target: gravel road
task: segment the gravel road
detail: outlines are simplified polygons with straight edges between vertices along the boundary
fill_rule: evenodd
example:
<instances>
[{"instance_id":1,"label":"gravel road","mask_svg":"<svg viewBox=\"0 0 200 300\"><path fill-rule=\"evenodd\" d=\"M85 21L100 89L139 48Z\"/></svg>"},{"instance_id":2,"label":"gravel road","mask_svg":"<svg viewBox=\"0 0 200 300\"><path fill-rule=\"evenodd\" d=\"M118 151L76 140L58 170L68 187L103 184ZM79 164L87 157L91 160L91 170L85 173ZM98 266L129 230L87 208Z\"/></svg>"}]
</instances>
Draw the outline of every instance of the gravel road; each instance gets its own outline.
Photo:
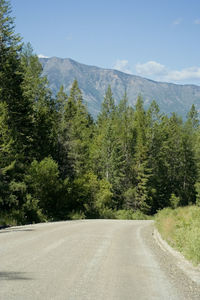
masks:
<instances>
[{"instance_id":1,"label":"gravel road","mask_svg":"<svg viewBox=\"0 0 200 300\"><path fill-rule=\"evenodd\" d=\"M97 300L102 299L106 300L157 299L167 300L172 299L200 299L200 286L192 281L176 265L174 259L170 253L161 249L154 238L153 233L153 221L95 220L82 220L32 225L16 227L0 230L0 300L18 299L23 300L39 299L44 300L48 299L71 300Z\"/></svg>"}]
</instances>

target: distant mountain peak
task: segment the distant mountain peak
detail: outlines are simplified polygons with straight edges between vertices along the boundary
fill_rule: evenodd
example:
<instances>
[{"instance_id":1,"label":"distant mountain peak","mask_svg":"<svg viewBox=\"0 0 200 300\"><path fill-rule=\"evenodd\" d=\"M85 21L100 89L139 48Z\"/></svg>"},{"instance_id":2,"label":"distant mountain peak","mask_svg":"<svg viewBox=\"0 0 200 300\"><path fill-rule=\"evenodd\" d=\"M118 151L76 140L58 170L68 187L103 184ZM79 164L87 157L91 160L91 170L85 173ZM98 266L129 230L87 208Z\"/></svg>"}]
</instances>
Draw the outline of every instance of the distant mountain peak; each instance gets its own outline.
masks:
<instances>
[{"instance_id":1,"label":"distant mountain peak","mask_svg":"<svg viewBox=\"0 0 200 300\"><path fill-rule=\"evenodd\" d=\"M149 79L112 69L104 69L99 67L82 64L70 58L63 58L53 57L49 58L39 58L43 66L43 74L46 75L49 81L50 87L55 95L62 84L68 94L72 83L76 79L78 80L79 86L82 91L84 100L87 104L89 110L93 116L96 116L100 110L102 102L104 98L105 92L109 84L111 85L113 95L117 103L121 100L126 89L128 98L130 105L134 105L139 94L143 97L145 105L148 106L154 99L158 104L161 111L167 113L176 112L184 117L190 109L192 104L195 104L196 108L200 111L200 87L195 85L183 85L161 82L157 82Z\"/></svg>"}]
</instances>

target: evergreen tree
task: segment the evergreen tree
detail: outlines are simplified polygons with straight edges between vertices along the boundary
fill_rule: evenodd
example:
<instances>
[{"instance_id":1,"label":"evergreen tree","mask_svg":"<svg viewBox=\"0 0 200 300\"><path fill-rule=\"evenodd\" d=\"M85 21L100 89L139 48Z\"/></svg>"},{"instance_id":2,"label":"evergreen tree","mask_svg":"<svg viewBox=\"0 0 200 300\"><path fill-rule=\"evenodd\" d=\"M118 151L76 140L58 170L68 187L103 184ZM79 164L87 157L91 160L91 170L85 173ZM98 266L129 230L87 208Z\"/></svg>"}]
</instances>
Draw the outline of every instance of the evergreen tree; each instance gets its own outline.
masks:
<instances>
[{"instance_id":1,"label":"evergreen tree","mask_svg":"<svg viewBox=\"0 0 200 300\"><path fill-rule=\"evenodd\" d=\"M191 107L191 108L188 114L187 115L187 124L191 126L193 129L197 129L199 125L199 118L198 113L196 109L194 103Z\"/></svg>"},{"instance_id":2,"label":"evergreen tree","mask_svg":"<svg viewBox=\"0 0 200 300\"><path fill-rule=\"evenodd\" d=\"M0 97L1 101L6 101L9 105L13 104L15 98L20 96L19 87L19 82L21 81L21 77L18 72L19 70L19 57L20 51L22 46L20 37L14 33L14 28L15 28L14 24L14 20L11 16L11 11L10 2L5 0L0 0ZM11 109L10 107L7 108Z\"/></svg>"},{"instance_id":3,"label":"evergreen tree","mask_svg":"<svg viewBox=\"0 0 200 300\"><path fill-rule=\"evenodd\" d=\"M2 212L9 211L9 210L13 203L12 204L9 200L9 183L12 177L13 170L15 165L15 156L13 150L13 141L10 130L8 126L8 115L7 106L5 102L0 102L0 211Z\"/></svg>"},{"instance_id":4,"label":"evergreen tree","mask_svg":"<svg viewBox=\"0 0 200 300\"><path fill-rule=\"evenodd\" d=\"M68 163L67 170L68 168L68 175L72 178L75 176L79 176L84 173L87 169L89 157L89 148L90 140L92 132L92 124L93 122L91 117L87 110L86 106L83 103L82 94L78 86L77 80L75 80L70 91L70 94L68 98L65 106L64 117L65 147L67 149Z\"/></svg>"},{"instance_id":5,"label":"evergreen tree","mask_svg":"<svg viewBox=\"0 0 200 300\"><path fill-rule=\"evenodd\" d=\"M112 202L110 204L111 207L116 208L121 208L123 203L123 192L125 180L126 170L126 155L125 150L127 146L125 137L124 144L121 138L120 119L120 112L117 112L112 93L110 86L108 86L104 100L102 104L102 108L101 112L97 121L97 125L92 148L92 152L93 170L97 174L99 179L103 179L110 183L112 188L111 189L113 196Z\"/></svg>"},{"instance_id":6,"label":"evergreen tree","mask_svg":"<svg viewBox=\"0 0 200 300\"><path fill-rule=\"evenodd\" d=\"M0 191L1 202L3 211L9 211L18 204L17 196L12 193L13 189L13 185L10 183L15 181L15 178L21 178L22 176L20 170L19 158L23 155L21 152L22 138L21 130L23 126L22 121L24 110L23 104L21 106L22 94L20 85L22 81L20 62L20 53L21 47L20 38L14 32L14 22L12 17L10 16L11 12L10 4L8 1L2 0L0 2L0 97L1 107L0 106L1 123L0 133L1 141L0 158L1 174L0 173L2 189Z\"/></svg>"},{"instance_id":7,"label":"evergreen tree","mask_svg":"<svg viewBox=\"0 0 200 300\"><path fill-rule=\"evenodd\" d=\"M56 109L56 105L55 101L52 97L51 93L48 87L48 83L46 77L42 76L42 67L37 56L33 52L33 50L30 44L27 44L23 49L21 56L21 64L23 81L22 81L21 85L23 100L25 106L27 110L24 114L27 119L24 126L23 130L28 132L22 133L28 142L29 148L29 156L26 152L26 160L31 155L31 159L35 158L39 160L43 159L50 154L53 156L55 155L57 139L58 118Z\"/></svg>"},{"instance_id":8,"label":"evergreen tree","mask_svg":"<svg viewBox=\"0 0 200 300\"><path fill-rule=\"evenodd\" d=\"M133 166L134 172L134 183L133 206L134 210L139 209L144 212L148 213L150 209L150 202L149 187L148 183L151 172L149 168L148 154L147 133L148 129L147 118L146 113L143 107L143 101L140 95L137 100L136 107L134 115L134 130L136 138L136 142Z\"/></svg>"},{"instance_id":9,"label":"evergreen tree","mask_svg":"<svg viewBox=\"0 0 200 300\"><path fill-rule=\"evenodd\" d=\"M65 119L65 109L68 97L66 93L64 92L64 88L65 87L61 86L59 91L56 96L56 101L57 121L56 120L57 127L57 144L55 158L58 163L59 168L61 176L63 179L67 176L68 172L68 149L66 141L67 133L67 131Z\"/></svg>"},{"instance_id":10,"label":"evergreen tree","mask_svg":"<svg viewBox=\"0 0 200 300\"><path fill-rule=\"evenodd\" d=\"M101 111L98 117L98 123L100 124L104 122L104 121L113 117L115 112L116 106L115 108L115 103L112 92L110 84L107 89L105 94L104 101L102 103Z\"/></svg>"}]
</instances>

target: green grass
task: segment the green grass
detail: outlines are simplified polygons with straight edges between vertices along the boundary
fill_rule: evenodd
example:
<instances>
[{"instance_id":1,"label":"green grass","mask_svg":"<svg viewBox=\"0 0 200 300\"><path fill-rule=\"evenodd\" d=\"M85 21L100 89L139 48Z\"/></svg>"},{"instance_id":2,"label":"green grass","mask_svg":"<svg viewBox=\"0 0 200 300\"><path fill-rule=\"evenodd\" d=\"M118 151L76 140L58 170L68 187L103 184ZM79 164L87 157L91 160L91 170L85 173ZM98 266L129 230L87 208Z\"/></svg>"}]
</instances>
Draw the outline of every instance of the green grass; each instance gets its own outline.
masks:
<instances>
[{"instance_id":1,"label":"green grass","mask_svg":"<svg viewBox=\"0 0 200 300\"><path fill-rule=\"evenodd\" d=\"M102 219L109 219L128 220L152 220L153 218L152 216L148 216L143 213L140 211L135 211L131 209L127 210L124 209L120 210L113 210L110 208L103 208L96 217ZM85 213L81 212L72 211L68 216L69 219L72 220L86 219L87 217L83 214Z\"/></svg>"},{"instance_id":2,"label":"green grass","mask_svg":"<svg viewBox=\"0 0 200 300\"><path fill-rule=\"evenodd\" d=\"M134 212L134 211L130 209L128 210L119 210L115 212L115 219L128 220L148 220L153 218L146 215L140 211L139 210Z\"/></svg>"},{"instance_id":3,"label":"green grass","mask_svg":"<svg viewBox=\"0 0 200 300\"><path fill-rule=\"evenodd\" d=\"M186 207L180 207L176 209L166 208L159 212L155 217L155 224L162 237L173 247L179 251L189 260L195 265L198 265L200 262L200 207L194 206L190 206Z\"/></svg>"}]
</instances>

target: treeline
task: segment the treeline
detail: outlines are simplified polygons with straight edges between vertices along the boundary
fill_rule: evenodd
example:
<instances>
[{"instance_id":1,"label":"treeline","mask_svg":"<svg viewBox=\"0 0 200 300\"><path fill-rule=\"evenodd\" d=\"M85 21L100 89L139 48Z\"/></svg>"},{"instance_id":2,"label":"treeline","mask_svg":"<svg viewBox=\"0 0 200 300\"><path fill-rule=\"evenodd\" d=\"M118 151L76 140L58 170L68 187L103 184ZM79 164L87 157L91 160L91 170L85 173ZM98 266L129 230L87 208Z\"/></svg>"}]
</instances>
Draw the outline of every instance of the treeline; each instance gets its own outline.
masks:
<instances>
[{"instance_id":1,"label":"treeline","mask_svg":"<svg viewBox=\"0 0 200 300\"><path fill-rule=\"evenodd\" d=\"M42 76L42 68L30 45L23 45L19 36L15 34L13 20L10 14L9 2L5 0L0 0L0 183L0 214L2 219L14 219L18 223L40 222L38 221L69 219L77 217L88 218L112 218L116 216L118 210L125 213L137 211L150 215L167 206L176 207L200 202L200 182L199 178L200 160L200 135L198 115L193 104L185 122L174 113L169 117L159 112L158 106L154 100L148 110L144 109L142 97L138 97L135 108L129 107L126 92L120 103L116 105L109 85L102 104L102 108L95 122L89 114L76 80L73 82L69 96L65 93L63 86L55 97L49 89L47 79Z\"/></svg>"}]
</instances>

